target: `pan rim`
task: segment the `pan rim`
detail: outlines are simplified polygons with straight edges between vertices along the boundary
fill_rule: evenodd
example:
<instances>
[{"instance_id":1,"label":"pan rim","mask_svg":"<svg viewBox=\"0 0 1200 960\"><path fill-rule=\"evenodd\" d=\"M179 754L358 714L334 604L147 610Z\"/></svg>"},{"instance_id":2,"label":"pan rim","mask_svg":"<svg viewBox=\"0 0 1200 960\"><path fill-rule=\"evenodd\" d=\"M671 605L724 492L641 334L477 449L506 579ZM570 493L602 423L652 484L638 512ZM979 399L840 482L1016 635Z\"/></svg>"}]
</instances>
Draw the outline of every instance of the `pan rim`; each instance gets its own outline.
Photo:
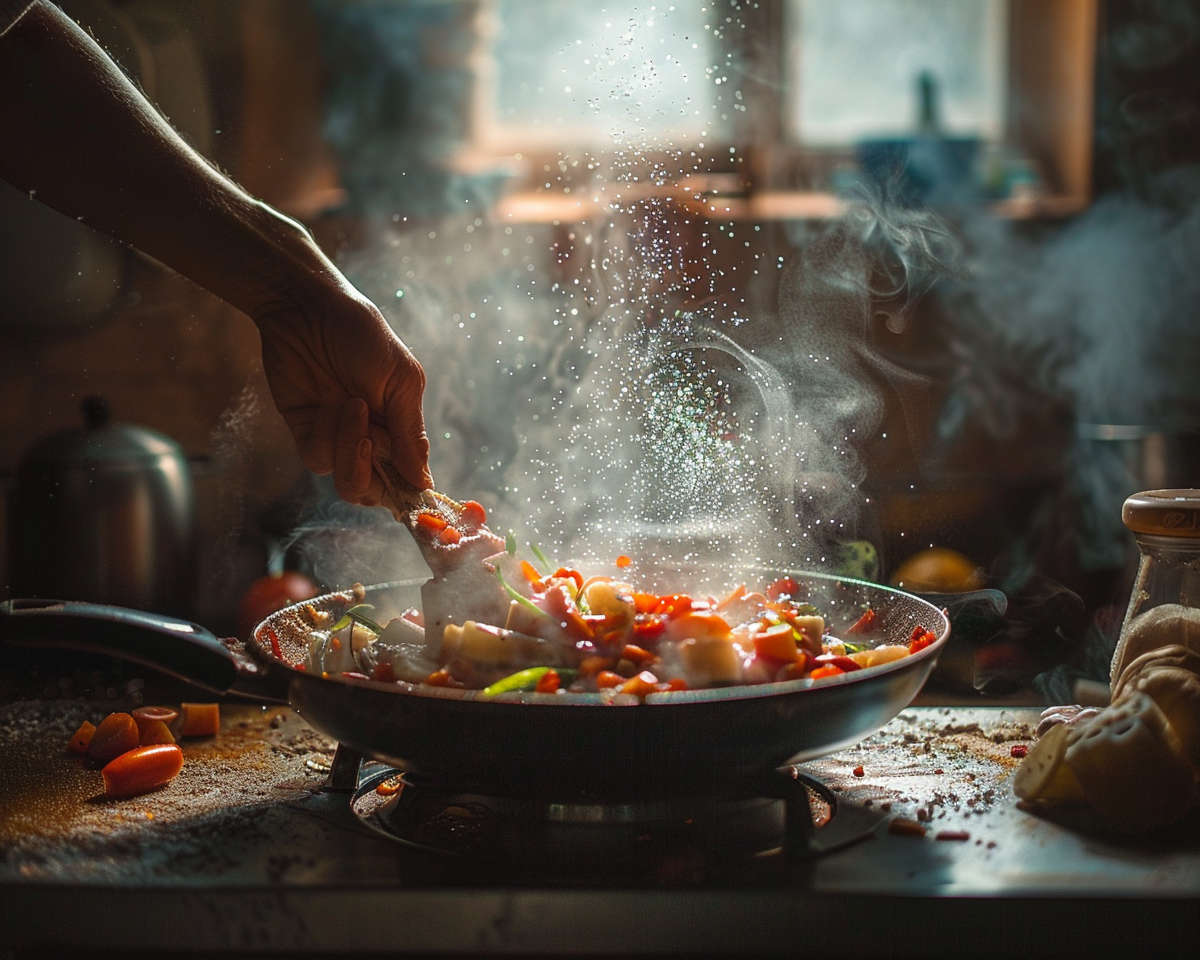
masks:
<instances>
[{"instance_id":1,"label":"pan rim","mask_svg":"<svg viewBox=\"0 0 1200 960\"><path fill-rule=\"evenodd\" d=\"M272 653L269 640L264 639L283 616L295 613L306 606L348 602L359 587L369 593L397 587L418 587L428 581L429 577L405 578L329 592L276 611L258 624L247 641L256 655L273 669L283 668L304 681L363 688L402 696L477 705L468 709L500 707L625 707L646 706L662 708L773 698L838 688L877 678L890 673L916 669L926 660L935 659L949 640L951 629L948 611L911 592L888 585L815 571L795 570L785 574L782 567L747 567L739 568L743 573L764 572L859 588L894 596L898 600L929 612L941 622L935 640L923 649L894 661L830 677L655 693L643 698L617 692L540 694L531 691L484 695L482 690L434 686L403 681L375 681L365 676L313 674Z\"/></svg>"}]
</instances>

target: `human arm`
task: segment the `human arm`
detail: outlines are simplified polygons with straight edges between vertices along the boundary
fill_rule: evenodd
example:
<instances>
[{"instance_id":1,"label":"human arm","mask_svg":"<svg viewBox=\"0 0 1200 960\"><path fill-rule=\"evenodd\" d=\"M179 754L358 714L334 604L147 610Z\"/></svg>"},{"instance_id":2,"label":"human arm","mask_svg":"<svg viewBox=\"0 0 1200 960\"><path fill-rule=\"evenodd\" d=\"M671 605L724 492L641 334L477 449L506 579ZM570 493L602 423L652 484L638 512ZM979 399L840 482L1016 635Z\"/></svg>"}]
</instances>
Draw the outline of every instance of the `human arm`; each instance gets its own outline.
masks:
<instances>
[{"instance_id":1,"label":"human arm","mask_svg":"<svg viewBox=\"0 0 1200 960\"><path fill-rule=\"evenodd\" d=\"M275 402L291 430L304 464L317 473L333 473L338 494L352 503L379 504L384 489L372 466L376 446L390 446L392 461L408 482L421 489L431 486L421 404L425 377L418 361L391 330L377 309L351 286L300 225L247 194L190 148L83 31L48 2L41 0L0 37L0 176L51 206L148 253L249 315L261 332L264 368Z\"/></svg>"}]
</instances>

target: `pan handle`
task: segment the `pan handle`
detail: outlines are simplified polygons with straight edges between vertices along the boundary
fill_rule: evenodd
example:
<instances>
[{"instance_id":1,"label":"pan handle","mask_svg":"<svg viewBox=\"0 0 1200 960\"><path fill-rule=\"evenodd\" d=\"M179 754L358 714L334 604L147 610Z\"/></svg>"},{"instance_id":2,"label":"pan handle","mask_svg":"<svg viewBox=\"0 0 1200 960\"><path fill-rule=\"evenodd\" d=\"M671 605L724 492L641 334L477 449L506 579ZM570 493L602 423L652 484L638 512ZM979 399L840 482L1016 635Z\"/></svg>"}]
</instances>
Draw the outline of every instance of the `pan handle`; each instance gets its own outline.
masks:
<instances>
[{"instance_id":1,"label":"pan handle","mask_svg":"<svg viewBox=\"0 0 1200 960\"><path fill-rule=\"evenodd\" d=\"M240 675L238 660L208 629L189 621L121 607L83 602L34 599L13 599L0 603L0 643L24 647L74 649L111 655L145 665L217 693L227 693Z\"/></svg>"}]
</instances>

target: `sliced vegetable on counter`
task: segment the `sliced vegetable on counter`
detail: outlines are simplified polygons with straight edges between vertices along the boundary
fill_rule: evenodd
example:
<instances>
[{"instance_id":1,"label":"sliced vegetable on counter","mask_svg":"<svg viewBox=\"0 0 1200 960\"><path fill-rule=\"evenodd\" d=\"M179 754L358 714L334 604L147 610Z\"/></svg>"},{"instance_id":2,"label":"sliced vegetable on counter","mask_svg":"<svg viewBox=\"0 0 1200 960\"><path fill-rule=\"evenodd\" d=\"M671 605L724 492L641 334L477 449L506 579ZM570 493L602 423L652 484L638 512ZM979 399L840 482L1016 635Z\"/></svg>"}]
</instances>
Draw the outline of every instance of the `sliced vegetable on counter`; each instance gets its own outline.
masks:
<instances>
[{"instance_id":1,"label":"sliced vegetable on counter","mask_svg":"<svg viewBox=\"0 0 1200 960\"><path fill-rule=\"evenodd\" d=\"M67 746L67 751L78 754L85 754L97 728L89 721L84 720L72 736Z\"/></svg>"},{"instance_id":2,"label":"sliced vegetable on counter","mask_svg":"<svg viewBox=\"0 0 1200 960\"><path fill-rule=\"evenodd\" d=\"M216 736L220 729L219 703L184 703L181 705L182 721L180 729L180 735L186 737Z\"/></svg>"},{"instance_id":3,"label":"sliced vegetable on counter","mask_svg":"<svg viewBox=\"0 0 1200 960\"><path fill-rule=\"evenodd\" d=\"M107 763L122 754L137 747L141 741L136 722L130 714L122 712L115 712L106 716L96 728L86 749L86 756L100 763Z\"/></svg>"},{"instance_id":4,"label":"sliced vegetable on counter","mask_svg":"<svg viewBox=\"0 0 1200 960\"><path fill-rule=\"evenodd\" d=\"M105 795L111 798L120 799L136 796L161 787L177 776L183 766L183 752L177 744L153 744L137 747L118 756L105 765L101 771L104 782Z\"/></svg>"}]
</instances>

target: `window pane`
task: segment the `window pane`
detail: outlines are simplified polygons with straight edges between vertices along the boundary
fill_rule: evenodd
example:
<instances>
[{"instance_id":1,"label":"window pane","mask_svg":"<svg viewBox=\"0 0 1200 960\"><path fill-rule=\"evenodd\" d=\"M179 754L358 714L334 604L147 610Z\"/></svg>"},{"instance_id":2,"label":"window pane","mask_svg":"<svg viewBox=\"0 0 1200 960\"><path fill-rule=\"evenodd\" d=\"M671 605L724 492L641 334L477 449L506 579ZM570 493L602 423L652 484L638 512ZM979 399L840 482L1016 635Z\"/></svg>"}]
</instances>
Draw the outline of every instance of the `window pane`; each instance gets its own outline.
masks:
<instances>
[{"instance_id":1,"label":"window pane","mask_svg":"<svg viewBox=\"0 0 1200 960\"><path fill-rule=\"evenodd\" d=\"M730 123L722 117L723 55L719 37L725 23L715 24L711 5L680 1L676 3L611 2L601 5L548 3L543 0L497 0L493 54L496 133L506 139L557 141L562 145L607 143L614 137L640 144L666 145L664 140L725 135Z\"/></svg>"},{"instance_id":2,"label":"window pane","mask_svg":"<svg viewBox=\"0 0 1200 960\"><path fill-rule=\"evenodd\" d=\"M863 139L912 134L919 122L919 78L924 72L932 76L937 92L938 120L944 133L1000 140L1004 115L1004 66L1006 3L1002 0L788 0L788 52L791 75L786 115L791 134L806 145L847 145Z\"/></svg>"}]
</instances>

